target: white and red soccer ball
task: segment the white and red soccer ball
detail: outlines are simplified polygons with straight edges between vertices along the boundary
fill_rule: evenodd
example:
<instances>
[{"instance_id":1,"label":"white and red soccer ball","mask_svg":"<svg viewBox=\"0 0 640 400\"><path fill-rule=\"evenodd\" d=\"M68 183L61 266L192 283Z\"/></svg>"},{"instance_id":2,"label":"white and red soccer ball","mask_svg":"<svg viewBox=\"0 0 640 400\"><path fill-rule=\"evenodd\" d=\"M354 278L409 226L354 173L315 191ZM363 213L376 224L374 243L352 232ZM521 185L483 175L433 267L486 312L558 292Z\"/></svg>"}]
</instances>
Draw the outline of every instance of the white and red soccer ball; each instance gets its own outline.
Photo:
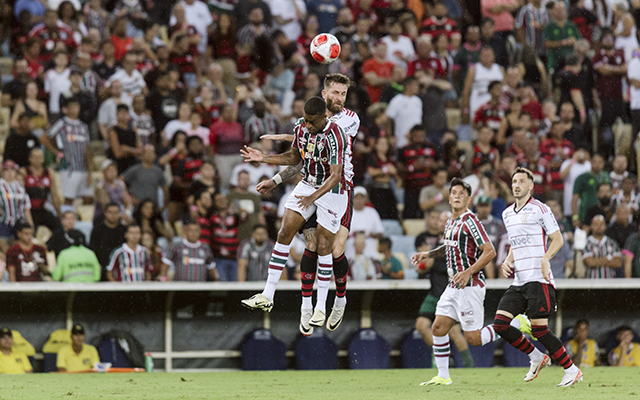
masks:
<instances>
[{"instance_id":1,"label":"white and red soccer ball","mask_svg":"<svg viewBox=\"0 0 640 400\"><path fill-rule=\"evenodd\" d=\"M310 52L312 56L317 62L327 64L333 62L339 57L341 50L341 46L338 40L334 35L326 33L319 34L311 41Z\"/></svg>"}]
</instances>

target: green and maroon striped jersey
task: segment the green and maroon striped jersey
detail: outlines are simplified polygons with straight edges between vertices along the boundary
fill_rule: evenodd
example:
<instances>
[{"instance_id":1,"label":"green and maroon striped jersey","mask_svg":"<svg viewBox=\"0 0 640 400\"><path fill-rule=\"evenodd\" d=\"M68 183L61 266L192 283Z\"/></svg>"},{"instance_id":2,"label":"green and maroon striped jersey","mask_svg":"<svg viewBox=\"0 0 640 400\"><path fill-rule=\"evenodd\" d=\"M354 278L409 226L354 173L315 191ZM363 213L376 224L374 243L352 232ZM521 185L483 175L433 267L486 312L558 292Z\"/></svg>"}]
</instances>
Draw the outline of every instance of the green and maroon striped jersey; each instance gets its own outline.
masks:
<instances>
[{"instance_id":1,"label":"green and maroon striped jersey","mask_svg":"<svg viewBox=\"0 0 640 400\"><path fill-rule=\"evenodd\" d=\"M487 233L475 214L468 210L457 218L448 220L445 227L444 240L446 251L447 266L451 285L453 288L452 278L457 273L469 269L478 259L482 253L479 247L490 241ZM466 286L477 286L484 287L485 283L483 271L480 271L473 275Z\"/></svg>"},{"instance_id":2,"label":"green and maroon striped jersey","mask_svg":"<svg viewBox=\"0 0 640 400\"><path fill-rule=\"evenodd\" d=\"M330 165L341 165L344 163L346 147L348 143L343 129L329 120L323 131L314 135L310 134L306 127L303 119L299 119L294 128L294 140L292 146L300 151L300 154L303 161L303 167L304 181L312 186L317 187L321 186L331 175L330 170ZM333 193L340 193L344 188L339 184L330 190Z\"/></svg>"},{"instance_id":3,"label":"green and maroon striped jersey","mask_svg":"<svg viewBox=\"0 0 640 400\"><path fill-rule=\"evenodd\" d=\"M209 246L201 242L191 243L185 239L181 239L171 244L163 256L162 262L175 268L174 282L175 281L203 282L207 280L208 270L215 268L215 264L212 251Z\"/></svg>"}]
</instances>

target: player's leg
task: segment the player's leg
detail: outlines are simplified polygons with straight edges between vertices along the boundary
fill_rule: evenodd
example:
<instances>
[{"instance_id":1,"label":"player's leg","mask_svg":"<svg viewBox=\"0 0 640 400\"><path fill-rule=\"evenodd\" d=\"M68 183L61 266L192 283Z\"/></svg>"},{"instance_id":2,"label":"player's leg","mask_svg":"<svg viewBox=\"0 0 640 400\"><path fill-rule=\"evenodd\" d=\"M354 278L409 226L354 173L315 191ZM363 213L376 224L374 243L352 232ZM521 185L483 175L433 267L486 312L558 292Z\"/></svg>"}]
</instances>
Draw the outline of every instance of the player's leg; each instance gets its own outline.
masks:
<instances>
[{"instance_id":1,"label":"player's leg","mask_svg":"<svg viewBox=\"0 0 640 400\"><path fill-rule=\"evenodd\" d=\"M438 301L438 298L430 294L428 294L423 301L420 307L417 320L416 320L415 327L418 331L427 345L432 346L433 344L432 324L435 319L435 314Z\"/></svg>"},{"instance_id":2,"label":"player's leg","mask_svg":"<svg viewBox=\"0 0 640 400\"><path fill-rule=\"evenodd\" d=\"M561 382L558 386L570 386L582 380L582 373L572 361L561 341L548 327L548 319L550 312L556 308L555 291L552 285L535 282L525 284L524 293L528 303L527 312L531 319L532 329L533 336L537 338L548 351L552 358L565 369L565 374Z\"/></svg>"},{"instance_id":3,"label":"player's leg","mask_svg":"<svg viewBox=\"0 0 640 400\"><path fill-rule=\"evenodd\" d=\"M463 334L460 323L457 323L450 329L449 334L450 340L455 344L459 352L463 362L463 366L466 368L473 368L475 364L473 357L469 349L469 344L466 338L466 332Z\"/></svg>"},{"instance_id":4,"label":"player's leg","mask_svg":"<svg viewBox=\"0 0 640 400\"><path fill-rule=\"evenodd\" d=\"M315 327L322 327L326 319L326 299L331 278L332 264L332 256L331 252L336 234L326 228L319 222L316 232L318 256L318 273L317 277L318 283L318 294L313 316L309 324Z\"/></svg>"},{"instance_id":5,"label":"player's leg","mask_svg":"<svg viewBox=\"0 0 640 400\"><path fill-rule=\"evenodd\" d=\"M300 264L301 286L302 297L301 312L300 330L303 335L311 335L313 332L313 327L309 325L311 319L313 314L313 308L312 299L313 287L316 277L318 258L316 244L316 224L315 217L312 216L303 227L303 234L305 241L305 249Z\"/></svg>"},{"instance_id":6,"label":"player's leg","mask_svg":"<svg viewBox=\"0 0 640 400\"><path fill-rule=\"evenodd\" d=\"M327 326L328 331L333 331L338 328L342 321L347 301L346 296L347 277L349 269L349 263L344 253L346 244L349 234L348 228L343 225L341 225L337 234L334 242L332 255L333 259L333 271L336 287L336 295Z\"/></svg>"},{"instance_id":7,"label":"player's leg","mask_svg":"<svg viewBox=\"0 0 640 400\"><path fill-rule=\"evenodd\" d=\"M422 385L448 385L452 383L449 373L449 367L450 345L449 332L456 321L458 317L457 306L457 289L447 287L438 301L436 309L436 315L432 326L433 342L433 351L437 368L438 368L438 375L427 382L420 383Z\"/></svg>"},{"instance_id":8,"label":"player's leg","mask_svg":"<svg viewBox=\"0 0 640 400\"><path fill-rule=\"evenodd\" d=\"M415 325L415 329L419 332L425 343L429 346L433 346L432 325L432 320L423 316L419 316L416 320Z\"/></svg>"},{"instance_id":9,"label":"player's leg","mask_svg":"<svg viewBox=\"0 0 640 400\"><path fill-rule=\"evenodd\" d=\"M481 346L499 339L499 337L495 332L493 325L482 326L484 319L484 300L486 293L486 288L476 286L462 289L465 295L460 299L464 313L460 319L464 332L464 336L468 343L474 346Z\"/></svg>"}]
</instances>

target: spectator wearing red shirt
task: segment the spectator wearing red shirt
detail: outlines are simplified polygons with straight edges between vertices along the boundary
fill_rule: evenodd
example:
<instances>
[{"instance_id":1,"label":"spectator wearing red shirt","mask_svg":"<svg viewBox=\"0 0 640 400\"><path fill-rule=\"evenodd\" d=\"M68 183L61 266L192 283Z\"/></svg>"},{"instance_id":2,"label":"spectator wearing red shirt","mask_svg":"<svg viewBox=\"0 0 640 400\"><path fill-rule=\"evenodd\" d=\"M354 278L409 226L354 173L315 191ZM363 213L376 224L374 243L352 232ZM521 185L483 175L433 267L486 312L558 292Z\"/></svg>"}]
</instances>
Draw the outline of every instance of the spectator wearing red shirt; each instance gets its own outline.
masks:
<instances>
[{"instance_id":1,"label":"spectator wearing red shirt","mask_svg":"<svg viewBox=\"0 0 640 400\"><path fill-rule=\"evenodd\" d=\"M549 174L548 173L548 162L546 158L540 157L539 144L537 137L530 136L525 147L524 155L524 159L518 163L518 167L523 167L529 169L533 174L535 185L533 191L535 198L543 202L546 201L547 197L550 193L550 187L548 183Z\"/></svg>"},{"instance_id":2,"label":"spectator wearing red shirt","mask_svg":"<svg viewBox=\"0 0 640 400\"><path fill-rule=\"evenodd\" d=\"M382 42L378 42L375 46L373 54L373 58L365 61L362 68L362 72L364 76L365 84L366 89L372 103L378 102L384 86L389 85L392 81L393 70L394 64L386 59L387 46Z\"/></svg>"},{"instance_id":3,"label":"spectator wearing red shirt","mask_svg":"<svg viewBox=\"0 0 640 400\"><path fill-rule=\"evenodd\" d=\"M29 38L39 38L42 43L39 60L41 64L51 61L56 44L60 42L65 44L69 52L76 49L78 44L75 42L73 32L69 26L58 20L58 15L56 10L47 10L45 16L44 22L35 26L29 34Z\"/></svg>"},{"instance_id":4,"label":"spectator wearing red shirt","mask_svg":"<svg viewBox=\"0 0 640 400\"><path fill-rule=\"evenodd\" d=\"M200 226L200 237L199 241L211 247L212 229L211 211L212 201L211 193L207 189L202 189L194 195L195 200L195 204L191 206L191 219L196 220Z\"/></svg>"},{"instance_id":5,"label":"spectator wearing red shirt","mask_svg":"<svg viewBox=\"0 0 640 400\"><path fill-rule=\"evenodd\" d=\"M211 248L213 252L217 270L221 281L237 281L237 250L239 245L238 232L242 219L241 215L230 208L227 196L219 192L214 199L214 211L211 216L212 227Z\"/></svg>"},{"instance_id":6,"label":"spectator wearing red shirt","mask_svg":"<svg viewBox=\"0 0 640 400\"><path fill-rule=\"evenodd\" d=\"M419 71L426 71L431 69L429 61L431 56L432 44L431 39L426 36L420 36L416 41L416 52L417 58L409 63L407 69L407 76L411 76L415 75Z\"/></svg>"},{"instance_id":7,"label":"spectator wearing red shirt","mask_svg":"<svg viewBox=\"0 0 640 400\"><path fill-rule=\"evenodd\" d=\"M614 149L614 143L613 134L611 128L617 118L625 118L626 112L622 90L622 81L626 75L627 71L627 66L623 49L614 49L615 43L615 37L613 32L609 30L604 31L601 41L601 49L592 59L593 67L596 77L596 88L598 92L601 104L602 111L600 123L600 142L602 146L602 151L605 156L613 155Z\"/></svg>"},{"instance_id":8,"label":"spectator wearing red shirt","mask_svg":"<svg viewBox=\"0 0 640 400\"><path fill-rule=\"evenodd\" d=\"M220 119L211 126L210 131L211 131L210 142L214 149L215 155L216 165L221 180L220 185L223 190L229 189L229 180L234 167L243 162L242 158L239 153L244 143L244 133L243 126L236 121L236 111L232 105L222 105L220 108Z\"/></svg>"},{"instance_id":9,"label":"spectator wearing red shirt","mask_svg":"<svg viewBox=\"0 0 640 400\"><path fill-rule=\"evenodd\" d=\"M435 4L433 8L433 14L431 17L424 20L420 29L420 35L427 35L434 39L441 34L445 34L450 41L452 49L456 49L460 46L461 40L461 34L456 21L447 17L447 8L444 2L440 1Z\"/></svg>"},{"instance_id":10,"label":"spectator wearing red shirt","mask_svg":"<svg viewBox=\"0 0 640 400\"><path fill-rule=\"evenodd\" d=\"M40 39L36 37L29 37L24 46L24 58L28 64L28 72L29 76L33 79L44 79L44 67L40 62L40 58L42 43Z\"/></svg>"},{"instance_id":11,"label":"spectator wearing red shirt","mask_svg":"<svg viewBox=\"0 0 640 400\"><path fill-rule=\"evenodd\" d=\"M190 43L190 38L186 35L178 35L173 40L173 44L168 61L178 67L181 75L189 88L194 89L196 88L198 79L200 76L200 69L199 64L197 61L198 54L197 47Z\"/></svg>"},{"instance_id":12,"label":"spectator wearing red shirt","mask_svg":"<svg viewBox=\"0 0 640 400\"><path fill-rule=\"evenodd\" d=\"M493 130L488 125L480 125L477 129L477 140L474 146L474 156L472 164L472 171L475 173L480 165L484 164L488 161L493 164L493 168L497 171L500 165L500 154L497 148L493 147L491 144L494 134Z\"/></svg>"},{"instance_id":13,"label":"spectator wearing red shirt","mask_svg":"<svg viewBox=\"0 0 640 400\"><path fill-rule=\"evenodd\" d=\"M114 46L114 56L116 61L121 61L127 53L132 47L133 43L133 38L126 36L127 20L124 18L118 18L113 22L112 31L112 35L110 39Z\"/></svg>"},{"instance_id":14,"label":"spectator wearing red shirt","mask_svg":"<svg viewBox=\"0 0 640 400\"><path fill-rule=\"evenodd\" d=\"M564 129L560 122L556 120L552 125L548 135L548 139L542 142L540 148L541 158L545 158L548 162L549 183L551 191L561 194L564 189L564 182L560 175L560 169L563 162L573 156L574 151L574 147L573 143L563 138ZM553 197L557 199L558 196Z\"/></svg>"},{"instance_id":15,"label":"spectator wearing red shirt","mask_svg":"<svg viewBox=\"0 0 640 400\"><path fill-rule=\"evenodd\" d=\"M500 97L502 93L501 82L497 81L492 81L487 88L491 96L491 100L479 107L475 114L473 123L476 130L481 125L488 125L496 134L500 126L500 125L506 114L506 109L501 106L500 101Z\"/></svg>"},{"instance_id":16,"label":"spectator wearing red shirt","mask_svg":"<svg viewBox=\"0 0 640 400\"><path fill-rule=\"evenodd\" d=\"M51 276L48 271L45 248L33 243L34 228L27 223L19 222L15 227L17 238L17 242L7 250L6 257L6 263L10 282L34 282L43 281L43 276Z\"/></svg>"}]
</instances>

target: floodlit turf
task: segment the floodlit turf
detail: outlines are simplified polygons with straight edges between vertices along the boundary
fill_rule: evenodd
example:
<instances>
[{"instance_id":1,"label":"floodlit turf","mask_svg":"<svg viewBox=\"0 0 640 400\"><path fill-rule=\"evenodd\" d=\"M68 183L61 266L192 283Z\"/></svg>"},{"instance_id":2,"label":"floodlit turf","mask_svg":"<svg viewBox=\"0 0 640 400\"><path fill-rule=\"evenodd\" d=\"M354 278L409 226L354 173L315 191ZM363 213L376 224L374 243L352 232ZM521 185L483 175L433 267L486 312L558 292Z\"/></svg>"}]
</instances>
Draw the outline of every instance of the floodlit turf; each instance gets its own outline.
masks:
<instances>
[{"instance_id":1,"label":"floodlit turf","mask_svg":"<svg viewBox=\"0 0 640 400\"><path fill-rule=\"evenodd\" d=\"M444 387L424 387L417 384L431 378L436 370L362 370L254 372L245 372L122 374L84 374L80 375L42 374L23 376L0 376L0 399L223 399L291 399L295 400L312 399L373 399L377 400L390 399L454 399L458 400L495 399L523 400L536 399L564 399L568 400L589 399L640 399L640 368L617 368L607 367L586 369L584 381L571 388L555 388L563 376L563 370L557 366L543 370L537 379L529 383L522 382L527 370L498 368L486 369L452 369L453 385Z\"/></svg>"}]
</instances>

